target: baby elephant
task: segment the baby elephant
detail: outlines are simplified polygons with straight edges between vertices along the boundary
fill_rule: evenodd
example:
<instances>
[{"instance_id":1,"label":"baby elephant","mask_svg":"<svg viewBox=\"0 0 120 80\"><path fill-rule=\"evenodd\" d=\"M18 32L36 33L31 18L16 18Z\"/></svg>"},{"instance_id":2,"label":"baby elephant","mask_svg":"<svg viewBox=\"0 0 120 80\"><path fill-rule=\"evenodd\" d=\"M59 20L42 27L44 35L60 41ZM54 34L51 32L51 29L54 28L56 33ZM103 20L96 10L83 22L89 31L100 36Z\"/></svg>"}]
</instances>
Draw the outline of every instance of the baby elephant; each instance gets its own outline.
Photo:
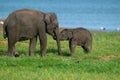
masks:
<instances>
[{"instance_id":1,"label":"baby elephant","mask_svg":"<svg viewBox=\"0 0 120 80\"><path fill-rule=\"evenodd\" d=\"M76 28L74 29L64 29L60 32L60 36L58 37L60 37L60 41L65 40L69 40L69 44L70 54L72 56L74 52L75 48L78 44L80 46L85 50L83 51L87 53L91 51L92 47L92 36L90 32L91 31L86 30L88 29L80 28Z\"/></svg>"}]
</instances>

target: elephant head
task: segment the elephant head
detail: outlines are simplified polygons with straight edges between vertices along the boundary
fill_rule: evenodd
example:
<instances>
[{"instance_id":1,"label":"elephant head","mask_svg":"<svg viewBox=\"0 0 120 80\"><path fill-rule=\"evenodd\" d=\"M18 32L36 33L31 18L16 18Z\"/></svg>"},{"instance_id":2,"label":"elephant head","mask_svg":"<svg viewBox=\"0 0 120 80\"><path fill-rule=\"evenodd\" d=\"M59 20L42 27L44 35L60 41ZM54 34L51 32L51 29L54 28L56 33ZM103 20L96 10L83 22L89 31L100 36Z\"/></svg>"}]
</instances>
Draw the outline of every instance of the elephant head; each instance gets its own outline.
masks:
<instances>
[{"instance_id":1,"label":"elephant head","mask_svg":"<svg viewBox=\"0 0 120 80\"><path fill-rule=\"evenodd\" d=\"M61 55L60 40L59 39L59 26L57 18L58 17L54 14L56 13L46 13L45 16L46 30L46 32L52 36L54 40L55 39L57 41L58 51L59 55Z\"/></svg>"},{"instance_id":2,"label":"elephant head","mask_svg":"<svg viewBox=\"0 0 120 80\"><path fill-rule=\"evenodd\" d=\"M69 29L65 29L61 31L59 35L59 37L61 41L64 40L68 40L72 38L72 31L69 30L71 29L67 30Z\"/></svg>"}]
</instances>

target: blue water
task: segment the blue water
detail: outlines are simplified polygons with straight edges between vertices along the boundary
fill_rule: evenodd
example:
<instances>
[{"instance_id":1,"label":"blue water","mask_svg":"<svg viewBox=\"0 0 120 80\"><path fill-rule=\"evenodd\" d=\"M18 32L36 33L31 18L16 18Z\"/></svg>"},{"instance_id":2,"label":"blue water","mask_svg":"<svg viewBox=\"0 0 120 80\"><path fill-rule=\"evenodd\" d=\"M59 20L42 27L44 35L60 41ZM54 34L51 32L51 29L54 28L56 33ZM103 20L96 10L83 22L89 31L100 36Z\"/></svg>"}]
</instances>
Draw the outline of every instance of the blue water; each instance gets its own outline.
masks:
<instances>
[{"instance_id":1,"label":"blue water","mask_svg":"<svg viewBox=\"0 0 120 80\"><path fill-rule=\"evenodd\" d=\"M59 25L61 27L69 28L84 27L88 29L95 30L99 30L101 26L102 27L105 27L107 31L113 31L117 28L120 27L120 0L0 0L0 18L5 18L12 12L18 9L26 8L38 10L46 12L54 12L56 13L58 17Z\"/></svg>"}]
</instances>

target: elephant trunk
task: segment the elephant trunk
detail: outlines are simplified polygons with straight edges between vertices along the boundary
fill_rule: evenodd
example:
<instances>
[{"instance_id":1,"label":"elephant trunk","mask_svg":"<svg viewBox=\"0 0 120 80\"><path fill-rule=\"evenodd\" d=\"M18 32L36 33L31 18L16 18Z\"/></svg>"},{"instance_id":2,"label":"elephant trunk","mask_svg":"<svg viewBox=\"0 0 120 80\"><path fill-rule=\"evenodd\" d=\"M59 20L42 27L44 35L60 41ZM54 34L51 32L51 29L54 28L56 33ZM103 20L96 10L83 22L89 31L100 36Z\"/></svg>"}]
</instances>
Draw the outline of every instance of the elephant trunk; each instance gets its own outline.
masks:
<instances>
[{"instance_id":1,"label":"elephant trunk","mask_svg":"<svg viewBox=\"0 0 120 80\"><path fill-rule=\"evenodd\" d=\"M56 39L55 39L57 43L58 50L58 54L61 55L62 55L61 50L61 48L59 36L59 31L56 30L55 35L56 33Z\"/></svg>"}]
</instances>

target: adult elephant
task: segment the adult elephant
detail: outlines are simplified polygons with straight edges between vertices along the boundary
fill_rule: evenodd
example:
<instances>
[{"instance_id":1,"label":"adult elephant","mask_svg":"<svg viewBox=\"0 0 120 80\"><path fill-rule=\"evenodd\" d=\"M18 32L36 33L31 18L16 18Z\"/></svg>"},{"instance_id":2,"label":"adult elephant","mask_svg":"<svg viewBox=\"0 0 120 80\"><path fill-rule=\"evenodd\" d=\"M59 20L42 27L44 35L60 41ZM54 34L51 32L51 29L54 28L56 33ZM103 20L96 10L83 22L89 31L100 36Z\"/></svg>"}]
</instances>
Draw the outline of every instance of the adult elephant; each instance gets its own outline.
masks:
<instances>
[{"instance_id":1,"label":"adult elephant","mask_svg":"<svg viewBox=\"0 0 120 80\"><path fill-rule=\"evenodd\" d=\"M27 9L20 9L22 10L18 10L10 14L5 21L4 25L3 26L3 32L4 38L8 37L8 55L11 56L15 56L16 52L17 53L15 49L15 44L17 41L28 40L28 39L30 40L29 47L29 56L33 56L34 54L34 50L36 46L37 36L39 36L40 43L41 49L41 56L44 56L46 52L47 38L46 32L52 36L54 38L56 38L57 45L58 49L58 53L60 56L61 52L59 37L59 29L57 17L55 14L56 13L45 13L40 11Z\"/></svg>"}]
</instances>

